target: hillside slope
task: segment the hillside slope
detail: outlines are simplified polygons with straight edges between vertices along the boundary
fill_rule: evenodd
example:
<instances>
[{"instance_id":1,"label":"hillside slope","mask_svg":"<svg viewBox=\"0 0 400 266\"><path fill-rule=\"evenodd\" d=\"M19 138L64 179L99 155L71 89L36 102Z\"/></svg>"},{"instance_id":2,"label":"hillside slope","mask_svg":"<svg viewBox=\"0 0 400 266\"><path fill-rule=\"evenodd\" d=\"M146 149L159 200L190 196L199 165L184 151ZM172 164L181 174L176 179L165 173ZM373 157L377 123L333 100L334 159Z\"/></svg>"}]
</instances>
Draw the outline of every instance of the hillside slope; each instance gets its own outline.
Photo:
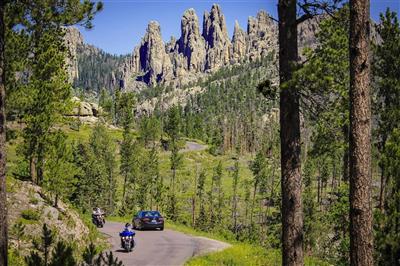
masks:
<instances>
[{"instance_id":1,"label":"hillside slope","mask_svg":"<svg viewBox=\"0 0 400 266\"><path fill-rule=\"evenodd\" d=\"M79 250L87 246L90 240L96 241L93 234L88 226L76 211L68 205L59 200L57 208L53 206L52 202L41 187L37 186L30 182L16 180L9 177L7 186L8 192L7 198L8 204L8 209L10 240L10 248L19 250L21 255L28 255L34 246L33 242L41 238L43 224L46 224L52 231L56 233L56 239L75 245ZM25 226L23 230L18 228L17 224Z\"/></svg>"}]
</instances>

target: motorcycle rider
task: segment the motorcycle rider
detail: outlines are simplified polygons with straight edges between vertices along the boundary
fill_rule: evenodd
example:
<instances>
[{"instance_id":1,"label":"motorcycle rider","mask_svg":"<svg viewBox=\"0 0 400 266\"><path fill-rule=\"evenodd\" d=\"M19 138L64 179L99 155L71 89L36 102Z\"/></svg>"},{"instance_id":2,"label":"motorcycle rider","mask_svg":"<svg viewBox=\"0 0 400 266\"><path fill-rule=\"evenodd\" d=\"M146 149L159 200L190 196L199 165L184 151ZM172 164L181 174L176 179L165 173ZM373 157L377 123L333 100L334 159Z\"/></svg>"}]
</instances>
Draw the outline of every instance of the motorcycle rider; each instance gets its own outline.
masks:
<instances>
[{"instance_id":1,"label":"motorcycle rider","mask_svg":"<svg viewBox=\"0 0 400 266\"><path fill-rule=\"evenodd\" d=\"M130 228L132 228L130 223L126 223L124 229L120 234L124 232L132 232L134 231ZM121 237L121 247L123 247L123 241Z\"/></svg>"},{"instance_id":2,"label":"motorcycle rider","mask_svg":"<svg viewBox=\"0 0 400 266\"><path fill-rule=\"evenodd\" d=\"M131 227L130 223L126 223L124 228L124 232L125 231L131 232L132 230L131 231Z\"/></svg>"},{"instance_id":3,"label":"motorcycle rider","mask_svg":"<svg viewBox=\"0 0 400 266\"><path fill-rule=\"evenodd\" d=\"M104 212L102 212L102 211L99 207L95 207L94 209L93 207L92 218L94 223L95 223L97 219L101 219L103 222L104 225L105 221L103 214L104 216Z\"/></svg>"}]
</instances>

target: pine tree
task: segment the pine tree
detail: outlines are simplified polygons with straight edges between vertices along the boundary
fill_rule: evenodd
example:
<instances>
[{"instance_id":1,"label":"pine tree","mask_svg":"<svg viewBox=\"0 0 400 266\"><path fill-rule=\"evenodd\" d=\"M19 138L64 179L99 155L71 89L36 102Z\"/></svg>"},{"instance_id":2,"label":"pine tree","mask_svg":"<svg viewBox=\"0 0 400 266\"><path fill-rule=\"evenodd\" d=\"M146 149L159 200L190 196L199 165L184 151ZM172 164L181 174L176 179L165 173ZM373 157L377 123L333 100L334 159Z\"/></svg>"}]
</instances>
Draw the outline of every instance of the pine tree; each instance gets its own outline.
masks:
<instances>
[{"instance_id":1,"label":"pine tree","mask_svg":"<svg viewBox=\"0 0 400 266\"><path fill-rule=\"evenodd\" d=\"M369 0L352 0L350 3L350 33L349 37L350 49L350 261L351 265L373 265L373 249L372 216L371 191L372 184L371 165L371 119L370 96L370 55L369 57L370 28Z\"/></svg>"},{"instance_id":2,"label":"pine tree","mask_svg":"<svg viewBox=\"0 0 400 266\"><path fill-rule=\"evenodd\" d=\"M103 124L98 123L93 129L93 131L90 137L89 144L92 152L101 168L101 179L100 183L95 184L100 187L107 199L106 204L106 208L108 212L112 213L114 209L114 202L116 186L115 167L116 168L115 150L115 145L110 135ZM86 169L90 171L92 169Z\"/></svg>"},{"instance_id":3,"label":"pine tree","mask_svg":"<svg viewBox=\"0 0 400 266\"><path fill-rule=\"evenodd\" d=\"M374 47L375 52L374 55L373 74L377 82L375 112L379 119L378 129L376 130L379 137L378 149L384 155L386 142L393 131L394 127L400 123L400 116L398 110L400 103L400 71L398 67L400 60L400 28L396 12L392 12L388 9L385 14L380 15L381 24L378 27L378 32L383 41ZM383 212L385 200L385 188L389 181L386 176L383 162L380 163L381 173L381 182L379 202L379 207Z\"/></svg>"},{"instance_id":4,"label":"pine tree","mask_svg":"<svg viewBox=\"0 0 400 266\"><path fill-rule=\"evenodd\" d=\"M22 237L24 237L25 233L25 226L21 221L17 221L12 227L12 231L11 229L12 234L16 237L17 243L17 249L19 252L20 248L20 242Z\"/></svg>"},{"instance_id":5,"label":"pine tree","mask_svg":"<svg viewBox=\"0 0 400 266\"><path fill-rule=\"evenodd\" d=\"M280 0L278 4L279 28L279 57L280 87L280 126L281 148L281 166L282 212L282 265L303 265L303 227L301 193L301 175L300 152L301 143L300 136L300 115L299 96L295 87L289 86L287 82L291 80L298 56L297 31L297 0Z\"/></svg>"},{"instance_id":6,"label":"pine tree","mask_svg":"<svg viewBox=\"0 0 400 266\"><path fill-rule=\"evenodd\" d=\"M23 108L23 119L26 124L24 131L24 156L29 161L31 178L38 184L42 184L44 172L44 163L47 156L47 144L51 129L56 122L60 121L68 106L68 101L70 97L70 88L65 67L66 49L64 39L64 26L80 23L87 27L91 27L91 22L94 14L102 8L102 3L96 5L89 1L81 2L73 0L50 4L43 0L37 0L33 6L23 2L18 2L8 6L7 14L11 14L9 20L10 30L27 40L28 49L18 49L14 44L15 50L8 50L9 54L15 53L26 52L22 71L28 71L30 74L27 81L20 79L8 85L10 94L16 93L20 90L28 92L30 97L22 97L20 101L24 101ZM25 29L23 31L15 31L17 27ZM75 5L75 8L67 8L71 5ZM16 73L7 73L12 77Z\"/></svg>"},{"instance_id":7,"label":"pine tree","mask_svg":"<svg viewBox=\"0 0 400 266\"><path fill-rule=\"evenodd\" d=\"M400 89L399 69L398 65L400 62L400 27L396 13L387 10L385 14L380 15L381 24L378 27L378 31L383 41L375 46L375 55L373 69L374 76L377 81L377 95L376 112L379 118L379 122L377 132L380 139L379 146L381 157L379 165L381 169L381 184L379 202L381 214L377 215L375 245L377 253L377 263L381 265L396 265L399 261L400 247L399 245L400 237L398 228L400 227L399 219L400 208L399 204L400 196L400 187L399 174L400 164L398 159L400 148L398 144L400 137L399 129L400 117L399 109Z\"/></svg>"},{"instance_id":8,"label":"pine tree","mask_svg":"<svg viewBox=\"0 0 400 266\"><path fill-rule=\"evenodd\" d=\"M173 106L169 111L168 115L168 119L165 130L169 137L169 149L171 150L170 161L170 168L172 172L172 176L171 180L169 200L169 214L174 221L177 217L177 209L176 202L177 204L176 195L176 173L177 169L181 166L182 162L182 154L179 153L179 145L181 130L180 132L181 124L181 110L180 106Z\"/></svg>"},{"instance_id":9,"label":"pine tree","mask_svg":"<svg viewBox=\"0 0 400 266\"><path fill-rule=\"evenodd\" d=\"M5 100L5 61L5 25L4 21L5 1L1 1L0 6L0 265L7 265L8 244L7 225L7 211L6 202L7 200L6 193L6 130L5 132L6 127Z\"/></svg>"},{"instance_id":10,"label":"pine tree","mask_svg":"<svg viewBox=\"0 0 400 266\"><path fill-rule=\"evenodd\" d=\"M252 172L254 177L253 184L253 191L251 207L250 216L250 224L252 224L253 220L253 216L255 201L257 190L258 189L260 184L263 180L265 175L266 167L266 163L263 152L261 149L256 155L256 157L252 163L251 162L250 168Z\"/></svg>"},{"instance_id":11,"label":"pine tree","mask_svg":"<svg viewBox=\"0 0 400 266\"><path fill-rule=\"evenodd\" d=\"M235 162L234 168L233 179L232 188L233 192L232 197L232 217L233 221L232 230L235 234L237 239L238 237L238 194L239 174L239 163L237 159Z\"/></svg>"},{"instance_id":12,"label":"pine tree","mask_svg":"<svg viewBox=\"0 0 400 266\"><path fill-rule=\"evenodd\" d=\"M199 200L199 214L196 220L195 226L201 230L206 230L207 223L207 219L205 207L205 189L206 173L205 171L201 171L199 175L199 176L197 184L196 195Z\"/></svg>"},{"instance_id":13,"label":"pine tree","mask_svg":"<svg viewBox=\"0 0 400 266\"><path fill-rule=\"evenodd\" d=\"M220 223L222 222L223 215L222 213L224 202L222 186L222 161L219 161L218 165L214 168L213 181L214 187L211 189L215 189L217 192L217 202L215 210L216 215L215 216L216 220Z\"/></svg>"},{"instance_id":14,"label":"pine tree","mask_svg":"<svg viewBox=\"0 0 400 266\"><path fill-rule=\"evenodd\" d=\"M121 158L120 167L120 173L124 178L122 198L123 208L126 208L125 204L126 202L126 192L128 184L134 182L136 172L135 155L134 138L131 131L133 124L133 111L135 99L134 95L130 93L123 93L118 104L120 112L120 120L123 127L123 139L120 146L120 154Z\"/></svg>"},{"instance_id":15,"label":"pine tree","mask_svg":"<svg viewBox=\"0 0 400 266\"><path fill-rule=\"evenodd\" d=\"M60 131L53 133L51 147L49 153L49 158L46 162L46 170L45 174L44 183L45 187L54 195L54 206L57 207L58 205L58 201L60 197L64 198L72 194L75 187L76 182L75 177L77 173L77 169L73 163L72 151L67 139L66 135Z\"/></svg>"},{"instance_id":16,"label":"pine tree","mask_svg":"<svg viewBox=\"0 0 400 266\"><path fill-rule=\"evenodd\" d=\"M120 173L124 179L123 185L122 202L125 203L126 201L126 196L127 188L128 184L133 183L135 179L136 174L136 170L134 161L135 157L135 148L136 142L135 144L134 138L129 128L124 128L123 134L123 138L121 143L120 152L121 159L120 166Z\"/></svg>"},{"instance_id":17,"label":"pine tree","mask_svg":"<svg viewBox=\"0 0 400 266\"><path fill-rule=\"evenodd\" d=\"M46 223L44 223L42 229L42 234L39 241L34 239L33 244L36 250L37 251L31 251L31 252L30 256L26 257L26 261L29 266L37 265L38 266L45 266L49 265L50 259L50 253L51 247L54 242L54 233L48 227ZM43 258L39 255L42 254Z\"/></svg>"},{"instance_id":18,"label":"pine tree","mask_svg":"<svg viewBox=\"0 0 400 266\"><path fill-rule=\"evenodd\" d=\"M163 186L162 181L160 177L159 163L159 159L158 148L154 145L149 154L148 165L148 177L150 180L150 191L149 195L150 199L150 203L149 205L152 210L155 202L156 208L157 210L159 205L161 205L162 193Z\"/></svg>"},{"instance_id":19,"label":"pine tree","mask_svg":"<svg viewBox=\"0 0 400 266\"><path fill-rule=\"evenodd\" d=\"M72 247L60 241L61 242L57 242L57 243L53 250L52 255L52 259L50 263L47 265L52 266L61 266L59 265L68 266L76 266L77 264L75 260Z\"/></svg>"},{"instance_id":20,"label":"pine tree","mask_svg":"<svg viewBox=\"0 0 400 266\"><path fill-rule=\"evenodd\" d=\"M379 265L397 265L400 259L400 230L399 232L400 224L400 158L400 128L398 127L392 130L391 135L387 141L385 151L383 155L383 164L385 168L388 179L386 204L385 205L385 213L379 218L378 223L383 224L377 227L376 245L375 245L378 251L378 261Z\"/></svg>"},{"instance_id":21,"label":"pine tree","mask_svg":"<svg viewBox=\"0 0 400 266\"><path fill-rule=\"evenodd\" d=\"M82 255L83 260L85 264L85 265L94 266L95 264L96 257L98 254L99 253L92 241L85 249Z\"/></svg>"}]
</instances>

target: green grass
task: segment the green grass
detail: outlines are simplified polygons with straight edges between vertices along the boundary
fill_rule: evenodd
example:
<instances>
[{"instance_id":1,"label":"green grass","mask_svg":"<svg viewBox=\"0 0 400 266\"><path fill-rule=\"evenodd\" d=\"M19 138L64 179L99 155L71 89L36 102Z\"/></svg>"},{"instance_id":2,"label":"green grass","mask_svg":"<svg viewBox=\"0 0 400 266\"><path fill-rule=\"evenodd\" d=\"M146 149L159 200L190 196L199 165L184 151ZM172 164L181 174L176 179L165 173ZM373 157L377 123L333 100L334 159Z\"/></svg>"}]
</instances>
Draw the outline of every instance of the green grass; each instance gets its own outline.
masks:
<instances>
[{"instance_id":1,"label":"green grass","mask_svg":"<svg viewBox=\"0 0 400 266\"><path fill-rule=\"evenodd\" d=\"M118 216L107 216L106 219L106 223L107 221L123 223L125 224L126 223L131 223L132 221L132 219L133 215L131 216L120 217Z\"/></svg>"},{"instance_id":2,"label":"green grass","mask_svg":"<svg viewBox=\"0 0 400 266\"><path fill-rule=\"evenodd\" d=\"M37 210L30 209L26 209L21 212L21 217L26 220L31 221L38 221L41 217L41 212Z\"/></svg>"},{"instance_id":3,"label":"green grass","mask_svg":"<svg viewBox=\"0 0 400 266\"><path fill-rule=\"evenodd\" d=\"M243 265L249 266L253 265L268 266L277 266L281 265L281 257L279 251L275 250L267 250L261 247L254 246L249 244L236 244L231 247L219 252L217 252L202 256L193 258L186 263L186 265L191 266L214 265Z\"/></svg>"},{"instance_id":4,"label":"green grass","mask_svg":"<svg viewBox=\"0 0 400 266\"><path fill-rule=\"evenodd\" d=\"M166 228L172 230L195 236L200 236L222 241L233 245L231 247L219 252L216 252L190 259L185 265L191 266L214 265L226 265L261 266L277 266L281 265L281 254L280 250L273 249L269 249L256 245L241 242L231 239L227 239L220 234L213 232L209 232L199 231L191 227L176 223L167 220L166 224ZM322 261L313 257L305 257L305 265L310 266L329 266L330 264ZM126 219L127 218L122 218L121 220ZM116 217L114 219L119 220Z\"/></svg>"},{"instance_id":5,"label":"green grass","mask_svg":"<svg viewBox=\"0 0 400 266\"><path fill-rule=\"evenodd\" d=\"M75 130L70 128L70 127L65 126L63 127L63 131L67 134L70 140L75 141L80 141L85 142L89 141L90 135L92 131L93 126L87 125L88 124L84 124L80 126L79 130ZM114 141L118 141L122 140L122 130L120 129L109 129L108 131Z\"/></svg>"},{"instance_id":6,"label":"green grass","mask_svg":"<svg viewBox=\"0 0 400 266\"><path fill-rule=\"evenodd\" d=\"M243 243L241 244L236 244L231 247L219 252L208 254L203 256L195 257L189 260L185 265L190 266L216 265L245 266L281 266L281 254L279 250L270 249L266 249L260 246L251 245L249 244ZM305 266L329 266L330 264L311 257L305 257Z\"/></svg>"},{"instance_id":7,"label":"green grass","mask_svg":"<svg viewBox=\"0 0 400 266\"><path fill-rule=\"evenodd\" d=\"M222 241L228 243L232 244L236 244L238 243L235 239L230 239L226 237L220 233L216 232L210 232L200 231L188 226L177 223L171 222L173 221L166 220L165 228L168 229L184 233L189 235L196 236L206 237L209 238Z\"/></svg>"}]
</instances>

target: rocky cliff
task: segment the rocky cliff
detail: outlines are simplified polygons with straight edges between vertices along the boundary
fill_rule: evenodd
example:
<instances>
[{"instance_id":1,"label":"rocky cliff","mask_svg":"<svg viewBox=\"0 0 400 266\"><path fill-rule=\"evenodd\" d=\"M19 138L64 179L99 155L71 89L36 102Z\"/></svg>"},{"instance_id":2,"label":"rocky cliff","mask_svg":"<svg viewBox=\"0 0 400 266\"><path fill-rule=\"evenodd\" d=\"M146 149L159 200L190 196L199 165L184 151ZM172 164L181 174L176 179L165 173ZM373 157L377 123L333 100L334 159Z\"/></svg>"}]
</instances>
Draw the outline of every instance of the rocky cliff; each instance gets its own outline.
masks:
<instances>
[{"instance_id":1,"label":"rocky cliff","mask_svg":"<svg viewBox=\"0 0 400 266\"><path fill-rule=\"evenodd\" d=\"M66 61L67 69L70 83L76 88L80 88L86 91L97 93L103 88L112 89L119 86L118 82L122 65L125 61L126 56L118 56L107 53L101 49L89 44L84 43L84 40L82 35L76 27L67 27L64 38L66 45L68 48L68 55Z\"/></svg>"},{"instance_id":2,"label":"rocky cliff","mask_svg":"<svg viewBox=\"0 0 400 266\"><path fill-rule=\"evenodd\" d=\"M155 21L150 22L145 35L139 45L135 47L133 53L125 62L121 70L123 83L126 90L140 90L143 86L143 82L147 85L163 84L178 87L193 81L224 66L252 61L261 58L277 48L277 26L265 11L260 11L255 18L249 17L247 32L241 29L236 21L232 39L228 34L225 17L219 5L214 4L209 12L205 11L203 17L202 33L200 30L199 19L194 9L190 9L184 12L181 21L181 35L179 39L172 37L168 44L163 44L160 27Z\"/></svg>"},{"instance_id":3,"label":"rocky cliff","mask_svg":"<svg viewBox=\"0 0 400 266\"><path fill-rule=\"evenodd\" d=\"M203 15L202 28L195 9L187 9L181 17L181 31L179 38L171 37L169 42L164 43L162 36L162 26L156 21L150 22L139 45L134 48L132 54L125 56L117 56L108 54L96 47L83 43L83 38L77 29L73 28L67 29L66 40L70 49L70 56L68 60L69 74L74 86L97 92L104 88L111 90L117 87L123 87L124 91L140 91L145 89L149 86L162 85L177 88L193 83L225 66L238 65L254 62L278 50L278 30L277 23L264 11L260 11L256 16L248 18L247 29L242 29L236 20L234 27L233 35L230 39L227 29L226 19L219 5L214 4L209 11L205 11ZM299 37L299 46L301 50L307 46L315 47L316 43L315 36L320 18L316 18L300 24L298 31Z\"/></svg>"},{"instance_id":4,"label":"rocky cliff","mask_svg":"<svg viewBox=\"0 0 400 266\"><path fill-rule=\"evenodd\" d=\"M67 48L68 46L68 55L66 61L67 68L69 80L72 84L75 79L79 78L78 59L78 47L82 46L83 44L83 38L80 32L77 28L73 27L68 27L66 28L65 29L65 34L64 38L66 46Z\"/></svg>"},{"instance_id":5,"label":"rocky cliff","mask_svg":"<svg viewBox=\"0 0 400 266\"><path fill-rule=\"evenodd\" d=\"M81 218L77 211L67 204L59 200L58 206L54 207L48 194L41 188L29 182L16 180L10 178L7 183L7 188L8 218L10 238L10 247L19 250L20 254L24 256L29 254L33 246L33 241L40 239L42 232L42 227L44 223L56 234L57 240L62 240L69 243L73 243L78 249L84 249L90 240L90 231L88 226ZM98 239L97 245L104 244L103 240ZM25 228L16 227L16 224L22 224Z\"/></svg>"}]
</instances>

